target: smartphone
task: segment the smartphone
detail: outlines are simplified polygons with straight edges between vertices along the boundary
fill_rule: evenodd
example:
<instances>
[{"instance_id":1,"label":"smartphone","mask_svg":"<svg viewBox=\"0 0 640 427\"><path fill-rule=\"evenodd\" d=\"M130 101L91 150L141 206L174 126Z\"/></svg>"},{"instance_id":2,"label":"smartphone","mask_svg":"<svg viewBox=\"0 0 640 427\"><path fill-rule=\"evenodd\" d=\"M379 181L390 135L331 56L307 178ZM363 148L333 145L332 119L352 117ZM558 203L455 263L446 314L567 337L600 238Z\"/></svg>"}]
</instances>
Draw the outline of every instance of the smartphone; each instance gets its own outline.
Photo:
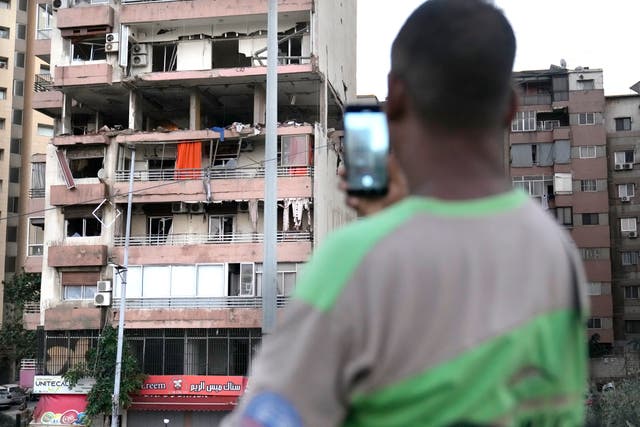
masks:
<instances>
[{"instance_id":1,"label":"smartphone","mask_svg":"<svg viewBox=\"0 0 640 427\"><path fill-rule=\"evenodd\" d=\"M346 172L347 193L351 195L370 197L384 196L388 190L388 170L389 136L386 115L378 105L350 105L345 108L344 121L345 135L343 148Z\"/></svg>"}]
</instances>

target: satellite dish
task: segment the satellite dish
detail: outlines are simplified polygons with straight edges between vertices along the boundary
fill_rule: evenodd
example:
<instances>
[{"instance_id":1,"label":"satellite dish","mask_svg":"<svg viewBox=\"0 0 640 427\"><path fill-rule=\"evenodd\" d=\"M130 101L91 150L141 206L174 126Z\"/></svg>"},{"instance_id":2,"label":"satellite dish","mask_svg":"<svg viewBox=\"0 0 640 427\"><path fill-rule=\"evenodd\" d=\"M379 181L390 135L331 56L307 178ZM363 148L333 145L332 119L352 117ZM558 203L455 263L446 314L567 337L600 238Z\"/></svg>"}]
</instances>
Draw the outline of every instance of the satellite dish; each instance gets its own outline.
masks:
<instances>
[{"instance_id":1,"label":"satellite dish","mask_svg":"<svg viewBox=\"0 0 640 427\"><path fill-rule=\"evenodd\" d=\"M567 64L565 59L561 59L560 62L561 67L565 69L567 68Z\"/></svg>"},{"instance_id":2,"label":"satellite dish","mask_svg":"<svg viewBox=\"0 0 640 427\"><path fill-rule=\"evenodd\" d=\"M107 178L107 174L104 168L102 168L98 170L97 175L98 179L102 182L104 182Z\"/></svg>"}]
</instances>

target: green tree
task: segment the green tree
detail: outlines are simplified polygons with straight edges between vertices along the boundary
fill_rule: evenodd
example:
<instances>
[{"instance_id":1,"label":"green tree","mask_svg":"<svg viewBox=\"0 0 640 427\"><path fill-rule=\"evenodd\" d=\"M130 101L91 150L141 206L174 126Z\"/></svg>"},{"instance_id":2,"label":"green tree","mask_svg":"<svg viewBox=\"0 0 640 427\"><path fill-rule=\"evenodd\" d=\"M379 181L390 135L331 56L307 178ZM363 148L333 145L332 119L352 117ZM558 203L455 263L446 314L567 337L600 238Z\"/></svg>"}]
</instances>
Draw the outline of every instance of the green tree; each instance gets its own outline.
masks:
<instances>
[{"instance_id":1,"label":"green tree","mask_svg":"<svg viewBox=\"0 0 640 427\"><path fill-rule=\"evenodd\" d=\"M623 380L615 383L615 389L599 393L597 400L597 404L592 408L590 413L592 425L611 426L640 426L640 378L636 377Z\"/></svg>"},{"instance_id":2,"label":"green tree","mask_svg":"<svg viewBox=\"0 0 640 427\"><path fill-rule=\"evenodd\" d=\"M64 377L72 387L76 385L80 379L89 377L95 379L95 383L87 397L87 407L85 412L89 422L96 416L101 415L105 418L112 414L112 399L115 376L115 364L117 349L117 330L108 324L103 330L96 346L87 352L86 362L80 363L69 369ZM127 408L132 404L132 395L140 390L146 377L141 371L137 360L126 343L123 347L122 366L120 390L120 407Z\"/></svg>"},{"instance_id":3,"label":"green tree","mask_svg":"<svg viewBox=\"0 0 640 427\"><path fill-rule=\"evenodd\" d=\"M40 289L41 279L40 274L34 274L22 272L13 276L10 280L3 282L4 288L5 313L0 332L0 348L4 348L9 349L9 363L14 366L12 370L17 369L17 365L21 359L28 358L35 358L37 348L35 331L25 330L23 324L23 315L25 304L31 302L39 302L40 298Z\"/></svg>"}]
</instances>

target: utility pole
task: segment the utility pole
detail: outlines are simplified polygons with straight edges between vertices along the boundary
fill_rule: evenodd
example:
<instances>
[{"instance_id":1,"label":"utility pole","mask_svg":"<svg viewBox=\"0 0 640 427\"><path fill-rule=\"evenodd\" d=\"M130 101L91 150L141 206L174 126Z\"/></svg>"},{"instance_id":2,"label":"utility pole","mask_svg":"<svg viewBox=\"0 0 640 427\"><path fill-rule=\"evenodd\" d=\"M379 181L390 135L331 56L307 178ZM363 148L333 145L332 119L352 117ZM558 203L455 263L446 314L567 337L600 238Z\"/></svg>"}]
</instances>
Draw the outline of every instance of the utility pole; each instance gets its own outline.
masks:
<instances>
[{"instance_id":1,"label":"utility pole","mask_svg":"<svg viewBox=\"0 0 640 427\"><path fill-rule=\"evenodd\" d=\"M125 237L125 244L123 254L123 265L116 268L121 280L117 343L117 349L114 380L114 390L112 400L112 412L111 427L118 427L118 421L120 413L120 405L119 401L122 366L122 359L124 335L125 301L126 303L126 287L128 271L128 260L131 228L132 204L134 178L135 158L136 151L134 146L130 146L131 153L127 210Z\"/></svg>"},{"instance_id":2,"label":"utility pole","mask_svg":"<svg viewBox=\"0 0 640 427\"><path fill-rule=\"evenodd\" d=\"M262 329L263 335L271 334L275 331L277 302L277 284L276 280L277 264L277 132L276 124L277 120L277 103L278 77L277 73L278 59L278 46L277 35L278 31L277 16L277 0L269 0L268 9L267 79L266 98L266 136L265 161L264 229L263 263L262 284L262 306L263 310Z\"/></svg>"}]
</instances>

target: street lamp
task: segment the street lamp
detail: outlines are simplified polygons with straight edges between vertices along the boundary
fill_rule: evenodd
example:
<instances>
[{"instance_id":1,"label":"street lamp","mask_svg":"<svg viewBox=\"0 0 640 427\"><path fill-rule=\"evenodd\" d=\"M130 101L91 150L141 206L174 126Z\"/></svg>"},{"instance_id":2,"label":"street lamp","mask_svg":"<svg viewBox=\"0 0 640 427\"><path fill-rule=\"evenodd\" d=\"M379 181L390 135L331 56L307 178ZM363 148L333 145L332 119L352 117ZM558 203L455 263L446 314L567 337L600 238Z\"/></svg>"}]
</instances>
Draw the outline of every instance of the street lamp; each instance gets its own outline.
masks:
<instances>
[{"instance_id":1,"label":"street lamp","mask_svg":"<svg viewBox=\"0 0 640 427\"><path fill-rule=\"evenodd\" d=\"M168 426L168 425L170 421L170 420L166 418L162 420L164 421L163 422L165 427Z\"/></svg>"}]
</instances>

